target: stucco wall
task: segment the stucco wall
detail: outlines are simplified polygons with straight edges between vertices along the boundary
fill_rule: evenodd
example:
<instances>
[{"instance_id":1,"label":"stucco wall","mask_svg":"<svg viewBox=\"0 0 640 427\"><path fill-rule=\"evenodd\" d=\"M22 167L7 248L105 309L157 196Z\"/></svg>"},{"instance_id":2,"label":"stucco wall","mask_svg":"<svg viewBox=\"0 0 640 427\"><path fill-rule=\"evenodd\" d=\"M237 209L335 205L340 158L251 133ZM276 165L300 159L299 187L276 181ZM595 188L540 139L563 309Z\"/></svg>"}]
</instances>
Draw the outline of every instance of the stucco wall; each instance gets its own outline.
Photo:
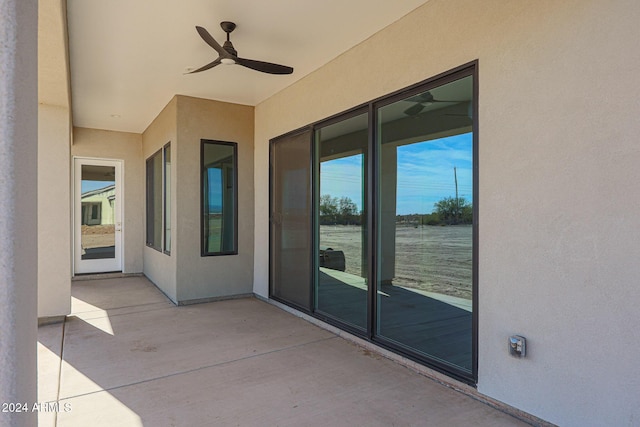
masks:
<instances>
[{"instance_id":1,"label":"stucco wall","mask_svg":"<svg viewBox=\"0 0 640 427\"><path fill-rule=\"evenodd\" d=\"M176 164L179 157L177 150L177 100L175 96L170 101L144 132L142 136L143 148L143 157L138 167L141 173L142 191L140 199L142 204L141 218L145 218L141 228L142 232L140 242L143 247L144 259L144 274L169 297L172 301L177 303L177 256L176 247L180 237L176 234L177 219L181 210L177 203L177 182L176 175L177 169ZM146 246L146 219L145 202L146 188L144 183L146 178L146 160L168 143L171 143L171 226L172 233L171 240L171 255L166 254Z\"/></svg>"},{"instance_id":2,"label":"stucco wall","mask_svg":"<svg viewBox=\"0 0 640 427\"><path fill-rule=\"evenodd\" d=\"M123 268L125 273L139 273L143 271L143 254L144 236L143 232L144 196L144 170L142 158L142 135L138 134L75 127L73 131L73 144L71 150L72 156L124 160L123 181L124 194L123 203Z\"/></svg>"},{"instance_id":3,"label":"stucco wall","mask_svg":"<svg viewBox=\"0 0 640 427\"><path fill-rule=\"evenodd\" d=\"M256 107L254 292L268 295L268 212L268 139L477 59L479 63L479 320L479 392L563 426L604 425L635 425L640 419L640 368L636 356L640 351L640 298L638 288L640 245L640 194L636 189L639 176L640 90L637 74L640 64L636 43L640 38L640 4L631 0L577 0L524 2L517 0L433 0ZM528 337L528 357L520 361L507 355L507 337L515 332Z\"/></svg>"},{"instance_id":4,"label":"stucco wall","mask_svg":"<svg viewBox=\"0 0 640 427\"><path fill-rule=\"evenodd\" d=\"M71 309L71 256L72 250L71 235L72 219L71 200L70 137L71 133L70 110L65 107L39 104L38 109L38 318L63 316L69 314Z\"/></svg>"},{"instance_id":5,"label":"stucco wall","mask_svg":"<svg viewBox=\"0 0 640 427\"><path fill-rule=\"evenodd\" d=\"M37 280L37 167L38 130L37 117L37 41L35 29L38 23L37 1L32 0L0 0L0 171L0 279L0 402L36 402ZM0 416L0 425L31 426L37 423L37 413L12 413L2 412Z\"/></svg>"},{"instance_id":6,"label":"stucco wall","mask_svg":"<svg viewBox=\"0 0 640 427\"><path fill-rule=\"evenodd\" d=\"M253 163L254 108L246 106L183 96L177 96L178 112L177 178L179 183L177 203L179 207L176 242L178 259L178 300L182 302L207 298L251 293L253 282L253 218L254 214ZM200 139L207 139L234 142L238 144L238 255L201 257L200 244L201 240L200 211Z\"/></svg>"}]
</instances>

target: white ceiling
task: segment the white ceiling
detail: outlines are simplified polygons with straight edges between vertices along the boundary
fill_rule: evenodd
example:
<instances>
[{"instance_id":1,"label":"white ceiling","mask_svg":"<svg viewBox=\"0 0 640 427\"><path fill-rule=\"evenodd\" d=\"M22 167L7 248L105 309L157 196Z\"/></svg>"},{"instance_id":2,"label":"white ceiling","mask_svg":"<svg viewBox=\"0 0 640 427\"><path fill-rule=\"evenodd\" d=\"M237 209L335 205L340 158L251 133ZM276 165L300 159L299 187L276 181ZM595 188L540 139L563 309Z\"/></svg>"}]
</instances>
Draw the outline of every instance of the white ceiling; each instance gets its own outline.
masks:
<instances>
[{"instance_id":1,"label":"white ceiling","mask_svg":"<svg viewBox=\"0 0 640 427\"><path fill-rule=\"evenodd\" d=\"M295 82L429 0L184 0L67 0L73 118L75 126L142 133L175 94L186 95L254 106ZM221 45L225 35L218 23L225 20L236 22L237 27L230 37L240 57L287 65L294 68L293 75L271 75L257 72L237 65L216 67L198 74L184 75L188 68L197 68L217 58L216 52L202 41L194 25L204 26Z\"/></svg>"}]
</instances>

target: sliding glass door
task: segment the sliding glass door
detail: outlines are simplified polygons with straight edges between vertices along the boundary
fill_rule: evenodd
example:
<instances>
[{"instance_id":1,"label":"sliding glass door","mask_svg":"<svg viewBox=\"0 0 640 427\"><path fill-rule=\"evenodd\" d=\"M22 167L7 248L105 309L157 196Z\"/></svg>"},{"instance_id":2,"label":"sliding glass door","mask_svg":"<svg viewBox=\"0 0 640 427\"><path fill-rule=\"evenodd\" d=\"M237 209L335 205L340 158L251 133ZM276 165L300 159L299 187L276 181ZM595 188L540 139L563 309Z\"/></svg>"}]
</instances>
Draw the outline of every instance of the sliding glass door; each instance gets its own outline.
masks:
<instances>
[{"instance_id":1,"label":"sliding glass door","mask_svg":"<svg viewBox=\"0 0 640 427\"><path fill-rule=\"evenodd\" d=\"M284 136L271 141L271 296L308 311L315 316L381 345L470 383L476 382L477 362L477 113L476 65L472 64L312 125L306 131Z\"/></svg>"},{"instance_id":2,"label":"sliding glass door","mask_svg":"<svg viewBox=\"0 0 640 427\"><path fill-rule=\"evenodd\" d=\"M376 144L378 155L377 217L378 221L376 324L375 333L380 339L468 373L472 373L473 313L473 147L473 77L467 76L433 88L394 99L377 109L378 130Z\"/></svg>"},{"instance_id":3,"label":"sliding glass door","mask_svg":"<svg viewBox=\"0 0 640 427\"><path fill-rule=\"evenodd\" d=\"M368 116L367 111L317 128L315 135L316 156L318 163L317 219L316 238L318 253L318 265L316 271L316 311L364 331L367 329L368 269L367 249L366 168L368 156Z\"/></svg>"},{"instance_id":4,"label":"sliding glass door","mask_svg":"<svg viewBox=\"0 0 640 427\"><path fill-rule=\"evenodd\" d=\"M304 131L299 133L284 136L272 141L271 148L270 253L270 295L285 302L307 310L311 310L311 288L310 283L312 275L312 222L311 193L311 131Z\"/></svg>"}]
</instances>

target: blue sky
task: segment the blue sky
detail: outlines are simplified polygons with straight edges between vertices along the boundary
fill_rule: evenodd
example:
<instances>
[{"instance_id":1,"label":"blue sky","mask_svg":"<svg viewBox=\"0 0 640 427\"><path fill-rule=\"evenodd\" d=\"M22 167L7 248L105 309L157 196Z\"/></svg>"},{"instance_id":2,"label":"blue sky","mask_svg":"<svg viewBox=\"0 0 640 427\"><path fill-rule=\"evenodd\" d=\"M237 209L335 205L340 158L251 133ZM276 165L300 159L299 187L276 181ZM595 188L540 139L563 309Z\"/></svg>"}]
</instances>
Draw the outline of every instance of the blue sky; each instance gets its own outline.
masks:
<instances>
[{"instance_id":1,"label":"blue sky","mask_svg":"<svg viewBox=\"0 0 640 427\"><path fill-rule=\"evenodd\" d=\"M208 190L209 194L208 195L209 210L212 212L220 212L222 209L222 170L218 168L207 168L208 176L208 183L209 181Z\"/></svg>"},{"instance_id":2,"label":"blue sky","mask_svg":"<svg viewBox=\"0 0 640 427\"><path fill-rule=\"evenodd\" d=\"M431 213L435 203L445 197L455 197L454 166L457 172L459 196L472 200L473 177L472 133L459 135L397 147L398 180L396 214ZM320 194L330 194L335 197L349 197L362 209L363 200L362 193L363 155L357 155L321 163L321 185Z\"/></svg>"},{"instance_id":3,"label":"blue sky","mask_svg":"<svg viewBox=\"0 0 640 427\"><path fill-rule=\"evenodd\" d=\"M82 180L81 183L81 193L83 194L89 191L106 187L114 184L114 181L100 181Z\"/></svg>"},{"instance_id":4,"label":"blue sky","mask_svg":"<svg viewBox=\"0 0 640 427\"><path fill-rule=\"evenodd\" d=\"M329 194L334 197L348 197L355 202L361 211L363 204L362 188L363 178L363 154L333 160L321 163L320 168L321 184L320 195Z\"/></svg>"}]
</instances>

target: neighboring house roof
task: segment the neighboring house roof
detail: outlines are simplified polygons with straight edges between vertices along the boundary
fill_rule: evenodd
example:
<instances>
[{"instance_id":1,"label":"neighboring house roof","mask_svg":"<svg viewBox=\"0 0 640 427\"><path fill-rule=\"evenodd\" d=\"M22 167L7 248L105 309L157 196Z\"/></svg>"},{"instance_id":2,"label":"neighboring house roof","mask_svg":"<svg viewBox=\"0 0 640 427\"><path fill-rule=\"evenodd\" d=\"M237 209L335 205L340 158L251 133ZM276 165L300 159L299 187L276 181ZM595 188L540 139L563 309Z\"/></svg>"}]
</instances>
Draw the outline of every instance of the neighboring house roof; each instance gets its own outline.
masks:
<instances>
[{"instance_id":1,"label":"neighboring house roof","mask_svg":"<svg viewBox=\"0 0 640 427\"><path fill-rule=\"evenodd\" d=\"M111 191L115 189L115 184L113 184L99 189L91 190L81 194L81 198L85 198L104 193Z\"/></svg>"}]
</instances>

